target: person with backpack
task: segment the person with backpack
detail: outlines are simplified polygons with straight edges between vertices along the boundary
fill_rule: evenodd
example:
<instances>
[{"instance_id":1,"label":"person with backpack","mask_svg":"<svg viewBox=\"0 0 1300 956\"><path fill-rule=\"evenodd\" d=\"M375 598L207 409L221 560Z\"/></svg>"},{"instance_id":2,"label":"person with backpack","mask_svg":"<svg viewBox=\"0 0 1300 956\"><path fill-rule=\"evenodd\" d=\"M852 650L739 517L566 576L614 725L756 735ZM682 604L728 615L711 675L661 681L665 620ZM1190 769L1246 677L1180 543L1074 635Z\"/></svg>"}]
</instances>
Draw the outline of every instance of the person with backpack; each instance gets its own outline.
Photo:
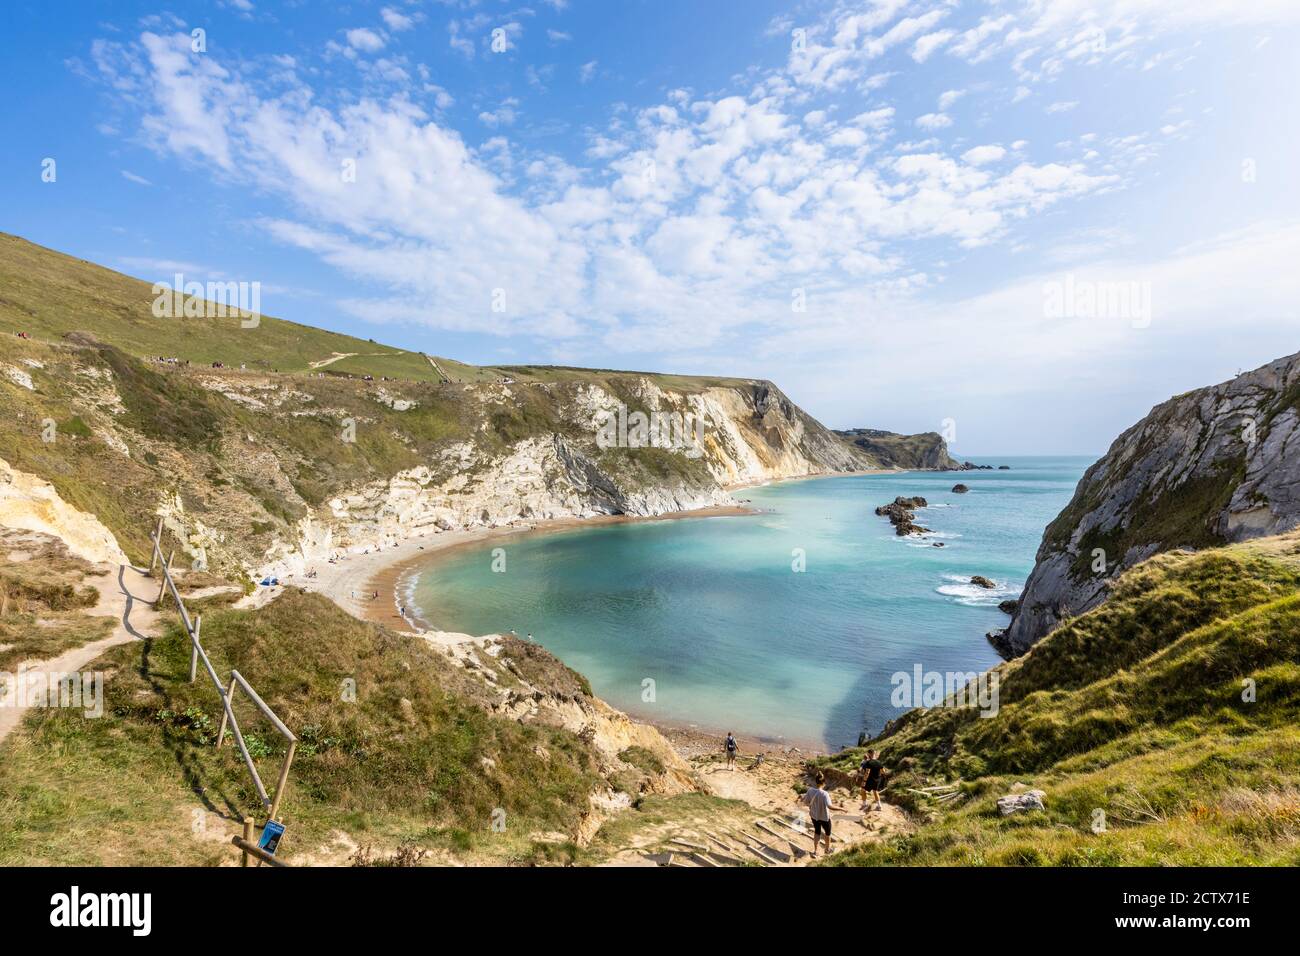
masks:
<instances>
[{"instance_id":1,"label":"person with backpack","mask_svg":"<svg viewBox=\"0 0 1300 956\"><path fill-rule=\"evenodd\" d=\"M726 764L729 769L734 771L735 762L738 751L738 744L732 732L728 732L724 745L724 749L726 756Z\"/></svg>"}]
</instances>

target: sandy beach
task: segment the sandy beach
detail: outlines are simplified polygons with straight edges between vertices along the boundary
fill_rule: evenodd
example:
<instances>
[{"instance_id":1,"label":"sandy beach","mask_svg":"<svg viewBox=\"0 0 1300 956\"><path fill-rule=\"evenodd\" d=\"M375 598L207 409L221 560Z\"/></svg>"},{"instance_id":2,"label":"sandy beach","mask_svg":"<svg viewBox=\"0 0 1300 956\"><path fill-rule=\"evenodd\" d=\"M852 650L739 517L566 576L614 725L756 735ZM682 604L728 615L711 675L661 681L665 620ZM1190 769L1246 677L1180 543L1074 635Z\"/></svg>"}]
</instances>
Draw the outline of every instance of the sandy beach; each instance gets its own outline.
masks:
<instances>
[{"instance_id":1,"label":"sandy beach","mask_svg":"<svg viewBox=\"0 0 1300 956\"><path fill-rule=\"evenodd\" d=\"M588 518L565 518L525 522L507 526L438 532L407 539L396 545L362 554L351 554L333 563L322 562L313 567L316 578L286 578L285 584L321 593L358 618L402 630L414 630L416 624L398 614L401 599L397 587L405 573L421 565L432 555L499 539L525 535L549 533L609 524L758 514L755 510L741 506L721 506L654 516L605 515Z\"/></svg>"},{"instance_id":2,"label":"sandy beach","mask_svg":"<svg viewBox=\"0 0 1300 956\"><path fill-rule=\"evenodd\" d=\"M424 566L431 556L496 540L538 534L548 534L609 524L733 516L748 516L762 513L739 498L739 504L648 516L604 515L587 518L570 517L535 521L522 521L512 525L452 531L433 531L369 553L348 555L332 564L323 562L315 566L316 577L286 579L285 584L321 593L358 618L398 630L438 633L431 623L400 614L407 575ZM743 733L743 728L707 728L694 724L673 724L650 720L684 754L699 755L716 750L728 729L736 730L744 753L791 753L808 757L825 750L806 742L762 740ZM811 475L784 479L749 482L728 487L733 492L769 484L837 476ZM882 469L847 474L896 474L899 469ZM427 616L433 609L423 608Z\"/></svg>"}]
</instances>

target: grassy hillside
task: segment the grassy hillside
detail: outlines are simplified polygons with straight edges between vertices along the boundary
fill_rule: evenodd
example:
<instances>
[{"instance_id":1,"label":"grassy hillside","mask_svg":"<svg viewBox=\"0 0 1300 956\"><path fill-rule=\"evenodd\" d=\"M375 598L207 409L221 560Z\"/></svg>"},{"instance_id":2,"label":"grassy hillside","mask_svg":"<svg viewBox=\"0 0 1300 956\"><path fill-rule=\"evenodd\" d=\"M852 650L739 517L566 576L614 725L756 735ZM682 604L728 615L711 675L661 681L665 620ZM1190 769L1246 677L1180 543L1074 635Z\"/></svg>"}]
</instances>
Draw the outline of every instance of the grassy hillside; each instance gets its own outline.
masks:
<instances>
[{"instance_id":1,"label":"grassy hillside","mask_svg":"<svg viewBox=\"0 0 1300 956\"><path fill-rule=\"evenodd\" d=\"M290 838L284 847L291 861L339 839L393 846L406 839L465 858L513 860L547 859L551 849L532 846L538 834L571 835L587 807L587 796L603 781L595 752L581 736L562 729L493 716L487 708L498 695L423 641L359 622L319 596L288 593L266 608L249 612L209 606L203 616L203 642L219 674L238 668L301 739L284 807ZM188 684L189 641L175 628L149 644L119 647L96 663L105 671L105 717L87 721L79 711L52 709L34 712L24 733L13 734L0 748L0 864L207 864L234 859L226 841L243 815L264 816L236 747L212 747L221 707L207 678ZM237 714L265 785L272 790L285 749L281 739L247 701L240 700ZM531 645L528 652L506 649L524 676L549 666L548 685L566 686L562 666ZM506 812L506 833L492 833L491 814L498 806ZM565 693L581 696L583 682L569 672ZM510 687L513 672L503 666L495 674L499 686ZM355 680L355 703L344 700L344 680Z\"/></svg>"},{"instance_id":2,"label":"grassy hillside","mask_svg":"<svg viewBox=\"0 0 1300 956\"><path fill-rule=\"evenodd\" d=\"M140 357L175 357L206 366L216 361L261 371L385 377L414 382L487 383L506 378L537 382L603 381L635 375L652 377L666 388L698 389L715 384L733 384L742 380L548 366L481 367L438 356L406 350L263 315L256 328L242 329L238 318L157 318L152 314L153 284L29 242L12 234L0 233L0 332L26 332L38 340L57 341L72 332L86 332L128 354ZM173 275L158 275L157 281L172 282Z\"/></svg>"},{"instance_id":3,"label":"grassy hillside","mask_svg":"<svg viewBox=\"0 0 1300 956\"><path fill-rule=\"evenodd\" d=\"M27 332L35 338L57 341L69 332L87 331L135 356L175 356L205 365L215 361L265 370L308 371L312 362L327 360L337 354L357 353L368 373L431 381L439 378L425 356L270 317L262 317L257 328L242 329L238 318L156 318L152 313L153 295L151 284L28 242L16 236L0 233L0 329ZM171 275L158 278L171 282Z\"/></svg>"},{"instance_id":4,"label":"grassy hillside","mask_svg":"<svg viewBox=\"0 0 1300 956\"><path fill-rule=\"evenodd\" d=\"M874 742L896 774L890 786L892 797L929 821L911 837L833 857L838 864L1238 865L1300 863L1300 603L1300 534L1195 553L1169 553L1149 560L1121 576L1106 604L1061 626L1024 656L1001 666L1000 712L989 720L968 709L942 708L908 712ZM996 798L1026 788L1045 790L1046 811L1000 817ZM916 791L944 783L956 784L957 798L939 802ZM861 757L856 749L826 760L827 765L848 771ZM1247 687L1253 688L1254 701L1242 700Z\"/></svg>"},{"instance_id":5,"label":"grassy hillside","mask_svg":"<svg viewBox=\"0 0 1300 956\"><path fill-rule=\"evenodd\" d=\"M402 394L419 405L401 413L379 400L376 384L333 377L304 377L282 384L255 373L229 373L232 379L245 385L248 396L200 372L147 362L76 332L63 345L8 339L6 357L30 379L31 388L0 376L0 398L13 413L0 418L0 457L16 468L48 480L69 504L98 516L134 560L148 559L147 534L163 494L179 494L187 512L238 541L254 544L259 536L283 529L343 487L437 460L440 450L473 434L480 414L476 402L462 390L426 382L406 383ZM354 442L339 440L348 418L356 422ZM503 446L503 439L491 432L477 436L485 446ZM54 441L44 440L47 422L55 423Z\"/></svg>"}]
</instances>

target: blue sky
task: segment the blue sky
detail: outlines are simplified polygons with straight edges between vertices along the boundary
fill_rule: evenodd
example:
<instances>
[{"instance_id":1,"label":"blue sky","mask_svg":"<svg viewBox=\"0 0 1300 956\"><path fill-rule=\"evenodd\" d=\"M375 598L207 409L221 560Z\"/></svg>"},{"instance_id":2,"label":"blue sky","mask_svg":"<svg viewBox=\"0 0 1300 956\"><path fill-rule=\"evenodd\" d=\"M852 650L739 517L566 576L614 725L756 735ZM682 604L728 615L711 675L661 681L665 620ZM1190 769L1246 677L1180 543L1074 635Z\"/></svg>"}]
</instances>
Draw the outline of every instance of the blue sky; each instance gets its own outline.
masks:
<instances>
[{"instance_id":1,"label":"blue sky","mask_svg":"<svg viewBox=\"0 0 1300 956\"><path fill-rule=\"evenodd\" d=\"M0 228L143 278L258 280L266 313L477 363L541 362L769 377L826 424L930 431L955 422L955 454L1098 452L1157 401L1300 348L1300 245L1298 4L1279 1L865 0L849 3L427 0L340 4L207 3L32 3L10 0L0 35L6 149L0 156ZM1051 290L1133 293L1125 306L1048 308ZM41 180L45 158L57 162L54 182Z\"/></svg>"}]
</instances>

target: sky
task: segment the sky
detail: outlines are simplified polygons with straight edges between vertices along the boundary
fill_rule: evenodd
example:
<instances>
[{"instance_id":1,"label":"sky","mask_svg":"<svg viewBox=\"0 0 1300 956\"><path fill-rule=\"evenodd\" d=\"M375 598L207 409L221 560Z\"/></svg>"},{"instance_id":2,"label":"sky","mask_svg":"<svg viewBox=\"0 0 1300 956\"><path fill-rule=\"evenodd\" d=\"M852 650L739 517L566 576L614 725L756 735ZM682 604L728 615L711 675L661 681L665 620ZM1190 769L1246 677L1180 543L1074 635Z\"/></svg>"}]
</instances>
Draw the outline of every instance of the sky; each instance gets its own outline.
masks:
<instances>
[{"instance_id":1,"label":"sky","mask_svg":"<svg viewBox=\"0 0 1300 956\"><path fill-rule=\"evenodd\" d=\"M258 281L264 313L478 364L541 363L767 378L828 426L945 432L954 455L1096 454L1159 401L1300 350L1300 4L1290 0L888 0L706 3L701 0L442 0L330 3L223 0L206 3L6 2L0 14L0 229L150 281Z\"/></svg>"}]
</instances>

